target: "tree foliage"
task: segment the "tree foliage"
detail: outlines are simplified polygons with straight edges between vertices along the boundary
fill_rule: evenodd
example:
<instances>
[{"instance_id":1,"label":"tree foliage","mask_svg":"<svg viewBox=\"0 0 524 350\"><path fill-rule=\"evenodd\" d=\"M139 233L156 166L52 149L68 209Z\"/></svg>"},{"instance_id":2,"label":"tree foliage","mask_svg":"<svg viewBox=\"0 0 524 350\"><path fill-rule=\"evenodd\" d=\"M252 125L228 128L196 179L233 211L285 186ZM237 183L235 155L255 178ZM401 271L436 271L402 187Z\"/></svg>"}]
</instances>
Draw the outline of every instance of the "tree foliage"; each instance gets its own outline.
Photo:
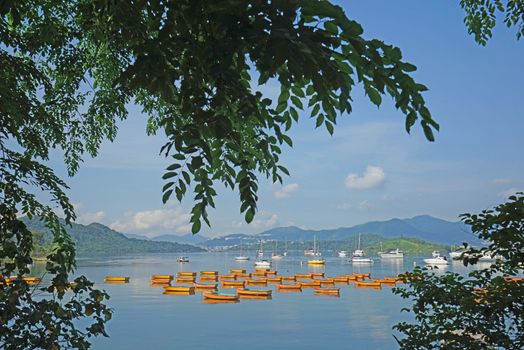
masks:
<instances>
[{"instance_id":1,"label":"tree foliage","mask_svg":"<svg viewBox=\"0 0 524 350\"><path fill-rule=\"evenodd\" d=\"M417 268L411 273L406 273L407 288L396 288L394 292L405 298L413 301L413 306L406 310L414 313L416 323L401 322L394 327L406 336L398 340L402 349L434 349L438 348L453 349L524 349L524 279L512 277L522 272L524 265L524 193L509 197L509 201L490 210L486 210L478 214L462 214L462 221L471 226L473 232L486 241L490 242L489 246L478 249L467 249L462 263L467 266L475 264L483 254L499 255L504 259L485 269L476 270L465 276L455 273L436 274L428 269Z\"/></svg>"},{"instance_id":2,"label":"tree foliage","mask_svg":"<svg viewBox=\"0 0 524 350\"><path fill-rule=\"evenodd\" d=\"M524 0L460 0L460 6L467 12L464 21L468 29L468 33L473 35L476 42L484 46L486 45L488 40L492 37L492 31L496 25L498 12L504 17L503 22L508 28L512 27L516 27L516 36L519 40L524 34Z\"/></svg>"},{"instance_id":3,"label":"tree foliage","mask_svg":"<svg viewBox=\"0 0 524 350\"><path fill-rule=\"evenodd\" d=\"M408 133L418 120L427 138L432 141L439 125L433 120L421 93L428 89L413 79L414 65L404 61L400 49L376 39L364 39L361 25L346 16L341 8L323 0L227 0L215 1L193 0L172 1L116 0L2 0L0 6L0 275L0 347L8 349L73 347L88 348L89 337L105 333L104 324L112 315L103 302L108 296L83 277L68 281L75 268L74 244L55 212L62 211L68 224L75 219L73 208L66 195L67 185L45 164L54 148L62 151L69 175L76 174L85 153L96 157L101 141L115 139L117 121L127 117L126 104L133 103L140 106L149 118L148 133L164 132L167 140L160 153L174 160L164 175L163 202L169 201L173 193L179 201L190 191L195 193L191 219L193 232L199 231L202 220L209 224L207 209L214 206L215 184L220 182L239 192L241 211L249 223L256 213L258 174L280 181L287 170L280 162L281 146L293 142L286 133L305 112L332 135L339 115L351 112L354 86L361 85L372 103L379 106L384 95L389 95L405 118ZM48 255L47 276L51 283L49 287L30 288L20 277L8 285L6 277L15 274L19 277L28 274L33 246L32 236L19 216L41 217L53 234L53 251ZM269 82L278 86L281 92L276 103L260 92L258 86ZM86 329L80 329L75 321L87 317L92 321Z\"/></svg>"}]
</instances>

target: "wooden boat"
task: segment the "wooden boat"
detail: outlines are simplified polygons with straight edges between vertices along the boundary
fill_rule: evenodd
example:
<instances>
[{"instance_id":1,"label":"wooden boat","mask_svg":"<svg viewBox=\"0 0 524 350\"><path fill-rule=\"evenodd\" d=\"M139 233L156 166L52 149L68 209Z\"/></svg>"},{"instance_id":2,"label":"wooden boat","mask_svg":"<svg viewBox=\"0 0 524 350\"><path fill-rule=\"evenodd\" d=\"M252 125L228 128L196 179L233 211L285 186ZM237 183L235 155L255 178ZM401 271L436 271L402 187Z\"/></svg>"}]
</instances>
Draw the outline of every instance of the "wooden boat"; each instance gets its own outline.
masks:
<instances>
[{"instance_id":1,"label":"wooden boat","mask_svg":"<svg viewBox=\"0 0 524 350\"><path fill-rule=\"evenodd\" d=\"M402 280L401 278L395 277L391 277L385 276L384 275L383 280L388 281L397 282L401 282Z\"/></svg>"},{"instance_id":2,"label":"wooden boat","mask_svg":"<svg viewBox=\"0 0 524 350\"><path fill-rule=\"evenodd\" d=\"M189 286L168 286L164 287L164 292L173 293L194 293L195 289L195 287Z\"/></svg>"},{"instance_id":3,"label":"wooden boat","mask_svg":"<svg viewBox=\"0 0 524 350\"><path fill-rule=\"evenodd\" d=\"M173 280L174 278L174 276L172 275L152 275L151 278L151 280Z\"/></svg>"},{"instance_id":4,"label":"wooden boat","mask_svg":"<svg viewBox=\"0 0 524 350\"><path fill-rule=\"evenodd\" d=\"M202 283L198 283L194 282L193 285L195 288L196 289L217 289L217 284Z\"/></svg>"},{"instance_id":5,"label":"wooden boat","mask_svg":"<svg viewBox=\"0 0 524 350\"><path fill-rule=\"evenodd\" d=\"M171 280L167 279L152 279L151 282L152 285L163 285L170 284L171 282Z\"/></svg>"},{"instance_id":6,"label":"wooden boat","mask_svg":"<svg viewBox=\"0 0 524 350\"><path fill-rule=\"evenodd\" d=\"M280 277L267 277L266 279L268 283L280 283L282 282L282 278Z\"/></svg>"},{"instance_id":7,"label":"wooden boat","mask_svg":"<svg viewBox=\"0 0 524 350\"><path fill-rule=\"evenodd\" d=\"M301 291L301 283L298 283L294 284L279 284L278 286L278 290L288 290L297 291Z\"/></svg>"},{"instance_id":8,"label":"wooden boat","mask_svg":"<svg viewBox=\"0 0 524 350\"><path fill-rule=\"evenodd\" d=\"M346 276L348 280L348 282L355 281L357 280L357 276L353 275L346 275Z\"/></svg>"},{"instance_id":9,"label":"wooden boat","mask_svg":"<svg viewBox=\"0 0 524 350\"><path fill-rule=\"evenodd\" d=\"M232 274L241 274L246 273L246 270L244 269L231 269L230 272Z\"/></svg>"},{"instance_id":10,"label":"wooden boat","mask_svg":"<svg viewBox=\"0 0 524 350\"><path fill-rule=\"evenodd\" d=\"M296 281L296 277L294 276L280 276L283 281L285 280L288 281Z\"/></svg>"},{"instance_id":11,"label":"wooden boat","mask_svg":"<svg viewBox=\"0 0 524 350\"><path fill-rule=\"evenodd\" d=\"M246 285L267 285L267 279L265 278L263 279L246 279Z\"/></svg>"},{"instance_id":12,"label":"wooden boat","mask_svg":"<svg viewBox=\"0 0 524 350\"><path fill-rule=\"evenodd\" d=\"M357 279L365 279L370 278L370 273L354 273L354 277L355 275Z\"/></svg>"},{"instance_id":13,"label":"wooden boat","mask_svg":"<svg viewBox=\"0 0 524 350\"><path fill-rule=\"evenodd\" d=\"M396 281L392 280L375 279L372 279L372 282L377 282L381 284L382 285L394 286L396 285Z\"/></svg>"},{"instance_id":14,"label":"wooden boat","mask_svg":"<svg viewBox=\"0 0 524 350\"><path fill-rule=\"evenodd\" d=\"M315 288L314 291L317 294L332 294L339 295L340 293L340 289L338 288Z\"/></svg>"},{"instance_id":15,"label":"wooden boat","mask_svg":"<svg viewBox=\"0 0 524 350\"><path fill-rule=\"evenodd\" d=\"M216 276L218 275L218 271L200 271L200 275L203 276Z\"/></svg>"},{"instance_id":16,"label":"wooden boat","mask_svg":"<svg viewBox=\"0 0 524 350\"><path fill-rule=\"evenodd\" d=\"M326 285L334 285L335 283L334 279L330 278L332 279L328 279L320 280L319 281L321 285L321 286Z\"/></svg>"},{"instance_id":17,"label":"wooden boat","mask_svg":"<svg viewBox=\"0 0 524 350\"><path fill-rule=\"evenodd\" d=\"M245 281L222 281L222 287L244 287L245 283Z\"/></svg>"},{"instance_id":18,"label":"wooden boat","mask_svg":"<svg viewBox=\"0 0 524 350\"><path fill-rule=\"evenodd\" d=\"M196 279L193 277L178 277L175 279L176 283L194 283Z\"/></svg>"},{"instance_id":19,"label":"wooden boat","mask_svg":"<svg viewBox=\"0 0 524 350\"><path fill-rule=\"evenodd\" d=\"M267 272L271 270L268 268L255 268L255 271L260 272Z\"/></svg>"},{"instance_id":20,"label":"wooden boat","mask_svg":"<svg viewBox=\"0 0 524 350\"><path fill-rule=\"evenodd\" d=\"M325 260L322 258L316 258L307 261L307 264L312 265L325 265Z\"/></svg>"},{"instance_id":21,"label":"wooden boat","mask_svg":"<svg viewBox=\"0 0 524 350\"><path fill-rule=\"evenodd\" d=\"M130 278L125 276L106 276L104 280L106 283L109 282L115 282L124 283L128 283Z\"/></svg>"},{"instance_id":22,"label":"wooden boat","mask_svg":"<svg viewBox=\"0 0 524 350\"><path fill-rule=\"evenodd\" d=\"M334 277L333 279L335 283L346 283L346 285L349 281L348 277L346 276L336 276L338 277Z\"/></svg>"},{"instance_id":23,"label":"wooden boat","mask_svg":"<svg viewBox=\"0 0 524 350\"><path fill-rule=\"evenodd\" d=\"M304 288L310 288L321 287L321 282L319 281L311 281L309 282L302 282L300 283L303 289Z\"/></svg>"},{"instance_id":24,"label":"wooden boat","mask_svg":"<svg viewBox=\"0 0 524 350\"><path fill-rule=\"evenodd\" d=\"M196 272L178 272L177 275L177 277L196 277Z\"/></svg>"},{"instance_id":25,"label":"wooden boat","mask_svg":"<svg viewBox=\"0 0 524 350\"><path fill-rule=\"evenodd\" d=\"M325 274L324 272L312 272L310 273L312 278L318 278L316 277L322 278L326 275Z\"/></svg>"},{"instance_id":26,"label":"wooden boat","mask_svg":"<svg viewBox=\"0 0 524 350\"><path fill-rule=\"evenodd\" d=\"M221 300L204 298L202 301L203 304L228 304L237 303L240 301L238 300Z\"/></svg>"},{"instance_id":27,"label":"wooden boat","mask_svg":"<svg viewBox=\"0 0 524 350\"><path fill-rule=\"evenodd\" d=\"M265 296L265 297L273 295L271 290L253 290L242 288L237 289L238 296Z\"/></svg>"},{"instance_id":28,"label":"wooden boat","mask_svg":"<svg viewBox=\"0 0 524 350\"><path fill-rule=\"evenodd\" d=\"M218 276L216 276L204 275L200 277L200 280L203 281L210 281L217 282L218 280Z\"/></svg>"},{"instance_id":29,"label":"wooden boat","mask_svg":"<svg viewBox=\"0 0 524 350\"><path fill-rule=\"evenodd\" d=\"M310 279L312 278L312 274L310 273L306 273L308 274L295 274L295 278L298 278L296 279L301 278Z\"/></svg>"},{"instance_id":30,"label":"wooden boat","mask_svg":"<svg viewBox=\"0 0 524 350\"><path fill-rule=\"evenodd\" d=\"M266 275L269 276L275 276L279 273L277 271L273 271L270 270L266 271Z\"/></svg>"},{"instance_id":31,"label":"wooden boat","mask_svg":"<svg viewBox=\"0 0 524 350\"><path fill-rule=\"evenodd\" d=\"M221 293L217 292L216 292L207 291L202 293L203 297L209 299L215 300L219 300L234 301L239 299L239 298L238 294Z\"/></svg>"},{"instance_id":32,"label":"wooden boat","mask_svg":"<svg viewBox=\"0 0 524 350\"><path fill-rule=\"evenodd\" d=\"M239 298L242 299L249 299L264 300L268 300L272 299L272 297L271 295L267 296L255 295L239 295Z\"/></svg>"},{"instance_id":33,"label":"wooden boat","mask_svg":"<svg viewBox=\"0 0 524 350\"><path fill-rule=\"evenodd\" d=\"M255 277L264 277L268 274L267 273L266 271L256 271L252 273L252 276Z\"/></svg>"},{"instance_id":34,"label":"wooden boat","mask_svg":"<svg viewBox=\"0 0 524 350\"><path fill-rule=\"evenodd\" d=\"M236 280L236 275L230 274L221 274L223 275L219 275L220 280Z\"/></svg>"},{"instance_id":35,"label":"wooden boat","mask_svg":"<svg viewBox=\"0 0 524 350\"><path fill-rule=\"evenodd\" d=\"M21 279L29 284L37 284L41 282L41 278L37 277L21 277L23 278Z\"/></svg>"},{"instance_id":36,"label":"wooden boat","mask_svg":"<svg viewBox=\"0 0 524 350\"><path fill-rule=\"evenodd\" d=\"M249 278L251 277L251 273L234 273L234 275L238 278Z\"/></svg>"},{"instance_id":37,"label":"wooden boat","mask_svg":"<svg viewBox=\"0 0 524 350\"><path fill-rule=\"evenodd\" d=\"M381 283L377 282L361 281L356 281L355 284L358 287L366 287L381 288Z\"/></svg>"}]
</instances>

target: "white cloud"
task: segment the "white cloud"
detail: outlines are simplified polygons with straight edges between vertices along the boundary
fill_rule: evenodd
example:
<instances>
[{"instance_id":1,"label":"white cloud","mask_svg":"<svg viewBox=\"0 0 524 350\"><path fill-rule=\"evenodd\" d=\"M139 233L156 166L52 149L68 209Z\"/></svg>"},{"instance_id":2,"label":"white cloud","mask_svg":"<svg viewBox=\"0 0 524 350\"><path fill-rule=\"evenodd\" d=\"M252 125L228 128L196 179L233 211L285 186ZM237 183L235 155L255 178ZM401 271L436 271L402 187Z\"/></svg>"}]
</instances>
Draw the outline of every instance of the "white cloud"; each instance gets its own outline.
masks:
<instances>
[{"instance_id":1,"label":"white cloud","mask_svg":"<svg viewBox=\"0 0 524 350\"><path fill-rule=\"evenodd\" d=\"M266 212L262 212L258 213L255 219L251 222L250 226L257 229L261 229L270 228L278 224L278 220L279 218L277 214L274 214Z\"/></svg>"},{"instance_id":2,"label":"white cloud","mask_svg":"<svg viewBox=\"0 0 524 350\"><path fill-rule=\"evenodd\" d=\"M117 220L110 224L110 228L122 232L135 232L144 233L150 236L162 233L170 233L174 232L179 233L187 233L191 231L191 225L189 222L191 214L184 212L179 206L172 209L158 209L142 211L128 214L122 220Z\"/></svg>"},{"instance_id":3,"label":"white cloud","mask_svg":"<svg viewBox=\"0 0 524 350\"><path fill-rule=\"evenodd\" d=\"M341 203L336 206L337 209L345 210L353 208L353 205L350 203Z\"/></svg>"},{"instance_id":4,"label":"white cloud","mask_svg":"<svg viewBox=\"0 0 524 350\"><path fill-rule=\"evenodd\" d=\"M499 196L506 198L510 196L514 195L518 192L524 192L524 189L512 187L504 191L498 193Z\"/></svg>"},{"instance_id":5,"label":"white cloud","mask_svg":"<svg viewBox=\"0 0 524 350\"><path fill-rule=\"evenodd\" d=\"M299 189L299 185L295 183L291 184L289 184L281 188L283 189L280 190L275 192L274 194L276 198L284 198L288 197L291 193L295 192Z\"/></svg>"},{"instance_id":6,"label":"white cloud","mask_svg":"<svg viewBox=\"0 0 524 350\"><path fill-rule=\"evenodd\" d=\"M372 207L371 203L367 200L364 200L359 203L358 208L361 210L368 210L372 208Z\"/></svg>"},{"instance_id":7,"label":"white cloud","mask_svg":"<svg viewBox=\"0 0 524 350\"><path fill-rule=\"evenodd\" d=\"M104 211L99 211L95 212L86 212L79 215L78 216L76 222L82 224L89 224L95 222L99 222L103 221L104 218L105 220L106 215Z\"/></svg>"},{"instance_id":8,"label":"white cloud","mask_svg":"<svg viewBox=\"0 0 524 350\"><path fill-rule=\"evenodd\" d=\"M345 180L345 184L346 188L351 189L368 189L376 187L382 184L385 180L385 174L382 168L377 166L367 166L367 167L363 175L359 176L358 174L352 173L348 174Z\"/></svg>"}]
</instances>

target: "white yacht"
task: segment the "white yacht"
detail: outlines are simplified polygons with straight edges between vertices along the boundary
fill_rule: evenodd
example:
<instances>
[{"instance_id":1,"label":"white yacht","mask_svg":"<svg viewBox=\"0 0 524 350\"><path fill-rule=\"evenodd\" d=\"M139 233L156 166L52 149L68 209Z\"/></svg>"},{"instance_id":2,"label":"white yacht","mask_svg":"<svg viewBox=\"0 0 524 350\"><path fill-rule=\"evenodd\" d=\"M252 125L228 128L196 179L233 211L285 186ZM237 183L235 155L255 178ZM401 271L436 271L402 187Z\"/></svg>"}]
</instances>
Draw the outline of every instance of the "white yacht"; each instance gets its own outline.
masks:
<instances>
[{"instance_id":1,"label":"white yacht","mask_svg":"<svg viewBox=\"0 0 524 350\"><path fill-rule=\"evenodd\" d=\"M379 252L378 255L383 259L389 259L393 258L398 259L402 259L404 256L404 252L400 250L397 248L398 249L387 251L389 252Z\"/></svg>"},{"instance_id":2,"label":"white yacht","mask_svg":"<svg viewBox=\"0 0 524 350\"><path fill-rule=\"evenodd\" d=\"M440 252L436 250L435 249L432 253L432 257L435 258L440 257Z\"/></svg>"},{"instance_id":3,"label":"white yacht","mask_svg":"<svg viewBox=\"0 0 524 350\"><path fill-rule=\"evenodd\" d=\"M189 258L185 256L182 256L177 258L177 262L181 263L185 263L189 262Z\"/></svg>"},{"instance_id":4,"label":"white yacht","mask_svg":"<svg viewBox=\"0 0 524 350\"><path fill-rule=\"evenodd\" d=\"M339 251L338 254L339 257L343 258L347 257L348 252L343 250L341 251Z\"/></svg>"},{"instance_id":5,"label":"white yacht","mask_svg":"<svg viewBox=\"0 0 524 350\"><path fill-rule=\"evenodd\" d=\"M271 262L263 259L264 260L259 260L255 261L254 266L257 268L270 268L271 266Z\"/></svg>"},{"instance_id":6,"label":"white yacht","mask_svg":"<svg viewBox=\"0 0 524 350\"><path fill-rule=\"evenodd\" d=\"M428 265L449 265L447 258L439 255L438 256L426 259L424 259L424 263Z\"/></svg>"}]
</instances>

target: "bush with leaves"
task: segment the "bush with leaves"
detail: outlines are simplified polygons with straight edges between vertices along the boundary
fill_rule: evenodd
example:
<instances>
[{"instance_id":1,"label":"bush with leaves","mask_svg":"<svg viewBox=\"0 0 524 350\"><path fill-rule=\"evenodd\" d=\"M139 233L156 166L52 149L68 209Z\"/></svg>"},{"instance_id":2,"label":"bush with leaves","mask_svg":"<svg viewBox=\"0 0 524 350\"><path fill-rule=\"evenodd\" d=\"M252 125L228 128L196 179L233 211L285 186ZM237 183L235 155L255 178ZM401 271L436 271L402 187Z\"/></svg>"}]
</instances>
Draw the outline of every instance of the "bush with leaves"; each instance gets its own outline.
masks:
<instances>
[{"instance_id":1,"label":"bush with leaves","mask_svg":"<svg viewBox=\"0 0 524 350\"><path fill-rule=\"evenodd\" d=\"M395 293L413 302L413 307L404 310L414 313L416 323L401 322L393 327L405 335L402 339L397 339L401 349L488 349L524 349L524 278L517 277L524 267L524 193L509 197L509 201L490 210L486 210L478 214L461 214L464 223L471 226L472 230L480 238L489 242L488 246L478 249L469 248L466 244L463 262L465 266L475 264L483 255L501 256L502 260L498 261L485 269L476 270L465 276L455 273L436 274L426 268L416 268L413 272L404 274L408 286L394 289Z\"/></svg>"}]
</instances>

